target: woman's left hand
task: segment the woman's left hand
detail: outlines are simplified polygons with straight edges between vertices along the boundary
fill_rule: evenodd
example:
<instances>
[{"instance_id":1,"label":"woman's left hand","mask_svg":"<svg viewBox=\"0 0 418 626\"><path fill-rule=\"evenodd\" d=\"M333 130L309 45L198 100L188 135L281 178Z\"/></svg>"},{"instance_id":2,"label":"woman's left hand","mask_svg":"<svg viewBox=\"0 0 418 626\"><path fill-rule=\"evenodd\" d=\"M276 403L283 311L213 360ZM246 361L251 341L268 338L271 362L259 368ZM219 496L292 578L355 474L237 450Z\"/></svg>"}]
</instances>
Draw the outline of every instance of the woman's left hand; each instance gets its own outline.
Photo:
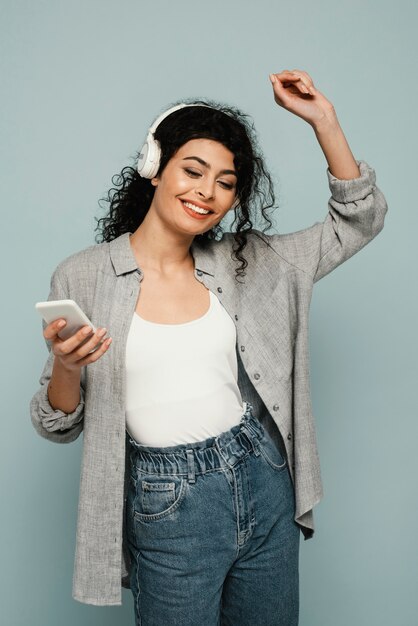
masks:
<instances>
[{"instance_id":1,"label":"woman's left hand","mask_svg":"<svg viewBox=\"0 0 418 626\"><path fill-rule=\"evenodd\" d=\"M319 90L314 87L312 79L307 72L297 69L293 71L285 70L279 73L271 74L270 78L273 88L275 101L280 106L300 117L315 128L326 122L336 120L335 110L332 104Z\"/></svg>"}]
</instances>

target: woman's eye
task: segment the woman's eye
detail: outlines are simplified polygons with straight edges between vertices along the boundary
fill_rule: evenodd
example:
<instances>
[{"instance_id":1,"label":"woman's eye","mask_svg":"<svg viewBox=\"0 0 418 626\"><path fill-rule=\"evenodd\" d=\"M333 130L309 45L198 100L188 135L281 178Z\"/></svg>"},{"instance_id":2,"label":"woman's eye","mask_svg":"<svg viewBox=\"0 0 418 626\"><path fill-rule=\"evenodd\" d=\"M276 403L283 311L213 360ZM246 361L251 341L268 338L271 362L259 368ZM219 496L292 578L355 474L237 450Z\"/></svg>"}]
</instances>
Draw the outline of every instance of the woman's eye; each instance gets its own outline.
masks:
<instances>
[{"instance_id":1,"label":"woman's eye","mask_svg":"<svg viewBox=\"0 0 418 626\"><path fill-rule=\"evenodd\" d=\"M184 170L187 174L188 175L192 177L197 177L201 176L200 172L197 172L193 170L186 168ZM219 181L221 185L225 188L230 190L231 189L233 188L233 185L222 181Z\"/></svg>"},{"instance_id":2,"label":"woman's eye","mask_svg":"<svg viewBox=\"0 0 418 626\"><path fill-rule=\"evenodd\" d=\"M185 170L184 170L189 176L193 176L193 177L201 175L199 173L189 169L185 168Z\"/></svg>"}]
</instances>

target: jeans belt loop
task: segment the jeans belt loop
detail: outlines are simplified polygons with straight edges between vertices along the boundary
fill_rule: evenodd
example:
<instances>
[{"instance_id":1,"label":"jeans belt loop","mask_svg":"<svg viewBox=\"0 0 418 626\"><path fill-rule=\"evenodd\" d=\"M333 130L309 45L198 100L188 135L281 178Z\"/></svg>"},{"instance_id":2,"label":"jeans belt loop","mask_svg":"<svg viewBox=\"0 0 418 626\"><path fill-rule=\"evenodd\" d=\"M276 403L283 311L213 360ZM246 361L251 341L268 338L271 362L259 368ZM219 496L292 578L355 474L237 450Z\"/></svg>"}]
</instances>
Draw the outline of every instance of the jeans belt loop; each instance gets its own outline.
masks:
<instances>
[{"instance_id":1,"label":"jeans belt loop","mask_svg":"<svg viewBox=\"0 0 418 626\"><path fill-rule=\"evenodd\" d=\"M242 425L242 430L249 440L252 446L255 456L259 457L260 451L260 445L257 436L252 433L250 427L247 425Z\"/></svg>"},{"instance_id":2,"label":"jeans belt loop","mask_svg":"<svg viewBox=\"0 0 418 626\"><path fill-rule=\"evenodd\" d=\"M195 473L195 466L194 453L192 449L187 449L188 473L188 481L191 485L192 484L196 482Z\"/></svg>"}]
</instances>

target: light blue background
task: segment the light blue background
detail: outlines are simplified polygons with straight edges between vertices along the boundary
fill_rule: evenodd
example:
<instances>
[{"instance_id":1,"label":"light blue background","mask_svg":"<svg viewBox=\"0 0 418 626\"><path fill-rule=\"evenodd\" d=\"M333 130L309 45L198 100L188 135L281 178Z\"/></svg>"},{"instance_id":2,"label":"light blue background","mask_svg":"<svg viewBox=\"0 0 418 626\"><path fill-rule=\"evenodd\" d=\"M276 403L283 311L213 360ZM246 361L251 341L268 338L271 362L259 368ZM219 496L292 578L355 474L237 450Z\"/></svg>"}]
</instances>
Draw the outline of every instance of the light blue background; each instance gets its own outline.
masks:
<instances>
[{"instance_id":1,"label":"light blue background","mask_svg":"<svg viewBox=\"0 0 418 626\"><path fill-rule=\"evenodd\" d=\"M36 388L47 354L35 301L47 299L51 273L60 260L94 242L94 217L103 215L96 201L111 187L111 176L127 165L144 138L149 123L171 102L181 97L204 96L239 106L253 117L267 162L275 180L279 207L274 225L279 232L298 230L325 218L329 194L325 159L310 125L275 104L267 74L296 68L308 71L317 87L332 101L355 158L366 160L376 171L378 184L390 205L383 232L359 253L315 285L310 318L311 379L325 496L315 510L316 532L313 540L301 543L301 626L415 626L418 622L417 505L417 280L416 65L416 3L354 0L226 2L112 1L3 1L1 5L2 123L2 272L4 284L1 330L3 396L1 446L2 533L0 600L2 623L8 626L133 625L131 591L123 590L123 607L93 607L73 601L71 595L82 437L70 445L53 444L37 436L30 422L28 404Z\"/></svg>"}]
</instances>

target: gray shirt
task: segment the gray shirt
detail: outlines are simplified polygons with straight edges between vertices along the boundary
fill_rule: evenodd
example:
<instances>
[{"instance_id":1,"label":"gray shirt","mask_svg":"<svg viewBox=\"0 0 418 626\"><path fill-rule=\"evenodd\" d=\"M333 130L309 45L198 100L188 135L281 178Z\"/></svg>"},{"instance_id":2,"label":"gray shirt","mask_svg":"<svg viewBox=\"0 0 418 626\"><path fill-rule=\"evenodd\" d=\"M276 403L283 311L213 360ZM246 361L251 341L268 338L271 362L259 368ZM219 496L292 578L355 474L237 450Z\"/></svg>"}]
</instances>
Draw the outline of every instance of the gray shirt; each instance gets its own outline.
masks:
<instances>
[{"instance_id":1,"label":"gray shirt","mask_svg":"<svg viewBox=\"0 0 418 626\"><path fill-rule=\"evenodd\" d=\"M236 350L239 369L238 382L243 399L252 403L256 416L267 429L286 456L295 491L296 504L295 519L306 540L314 534L313 508L323 496L309 381L308 322L313 284L361 249L382 230L387 209L385 197L376 185L375 171L365 161L357 161L362 176L349 180L338 180L326 169L331 195L325 220L293 233L265 235L255 229L250 232L243 253L248 262L245 278L235 281L236 260L231 257L233 233L225 233L222 239L205 246L194 239L191 250L195 263L195 277L216 295L235 323L237 334ZM64 259L53 272L48 300L74 298L95 326L106 326L113 341L109 350L96 362L82 369L79 405L70 415L52 408L48 401L47 389L54 358L47 340L49 355L40 378L40 387L31 400L30 407L32 423L39 434L52 442L65 443L73 441L84 431L72 597L81 602L98 605L121 605L121 585L129 587L129 556L125 546L124 507L126 493L127 459L125 452L125 352L127 337L139 294L143 271L138 267L127 232L111 241L93 245Z\"/></svg>"}]
</instances>

